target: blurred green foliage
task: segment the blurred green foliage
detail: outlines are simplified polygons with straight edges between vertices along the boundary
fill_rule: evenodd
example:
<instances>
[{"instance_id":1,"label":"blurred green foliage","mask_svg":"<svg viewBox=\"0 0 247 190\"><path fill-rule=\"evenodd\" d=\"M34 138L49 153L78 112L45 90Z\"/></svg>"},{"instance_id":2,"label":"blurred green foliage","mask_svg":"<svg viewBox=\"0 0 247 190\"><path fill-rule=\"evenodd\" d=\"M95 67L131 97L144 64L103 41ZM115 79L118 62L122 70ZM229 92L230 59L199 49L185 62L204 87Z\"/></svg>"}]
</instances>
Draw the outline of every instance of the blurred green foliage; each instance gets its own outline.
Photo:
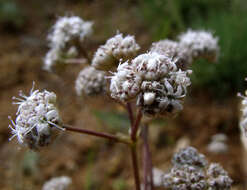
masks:
<instances>
[{"instance_id":1,"label":"blurred green foliage","mask_svg":"<svg viewBox=\"0 0 247 190\"><path fill-rule=\"evenodd\" d=\"M245 45L247 41L247 0L171 0L140 0L140 11L143 18L147 23L154 40L158 40L166 38L176 39L176 36L180 33L185 31L189 28L196 29L203 29L211 31L217 36L219 37L220 53L218 64L209 63L204 60L200 60L193 64L193 70L192 81L194 87L205 88L209 89L215 94L220 97L234 94L239 91L243 91L244 83L244 79L247 75L247 46Z\"/></svg>"},{"instance_id":2,"label":"blurred green foliage","mask_svg":"<svg viewBox=\"0 0 247 190\"><path fill-rule=\"evenodd\" d=\"M115 180L114 179L113 185L112 185L114 190L127 190L128 188L128 184L127 186L126 180L120 178Z\"/></svg>"},{"instance_id":3,"label":"blurred green foliage","mask_svg":"<svg viewBox=\"0 0 247 190\"><path fill-rule=\"evenodd\" d=\"M107 127L108 127L109 130L112 130L112 132L117 132L115 131L122 132L126 132L128 129L129 124L128 117L125 113L115 112L111 112L101 111L95 110L94 112L93 110L93 115L98 119L101 124Z\"/></svg>"},{"instance_id":4,"label":"blurred green foliage","mask_svg":"<svg viewBox=\"0 0 247 190\"><path fill-rule=\"evenodd\" d=\"M0 24L3 25L4 25L9 28L15 29L19 29L23 26L24 22L24 17L22 13L21 8L20 8L15 0L3 0L1 1L0 2Z\"/></svg>"}]
</instances>

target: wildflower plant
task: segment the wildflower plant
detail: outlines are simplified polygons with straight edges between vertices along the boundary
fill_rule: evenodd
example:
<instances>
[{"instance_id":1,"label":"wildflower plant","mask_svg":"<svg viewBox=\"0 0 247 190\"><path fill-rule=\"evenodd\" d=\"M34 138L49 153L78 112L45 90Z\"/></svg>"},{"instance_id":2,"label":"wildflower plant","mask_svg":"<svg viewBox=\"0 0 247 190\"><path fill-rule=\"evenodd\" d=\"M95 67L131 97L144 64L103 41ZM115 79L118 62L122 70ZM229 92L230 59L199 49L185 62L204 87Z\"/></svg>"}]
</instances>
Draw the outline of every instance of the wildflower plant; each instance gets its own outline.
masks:
<instances>
[{"instance_id":1,"label":"wildflower plant","mask_svg":"<svg viewBox=\"0 0 247 190\"><path fill-rule=\"evenodd\" d=\"M13 137L17 137L19 143L32 149L37 150L51 143L53 133L61 131L69 131L91 135L111 140L115 142L126 144L130 149L130 153L133 166L133 170L136 190L141 190L141 183L144 184L144 190L153 189L152 175L152 161L148 141L148 122L143 122L143 118L147 117L151 119L155 117L163 117L175 114L183 110L183 102L186 97L191 82L189 77L192 71L188 68L198 56L205 57L218 54L217 38L215 38L209 33L204 31L194 32L189 30L187 34L182 34L177 42L166 39L153 43L148 52L144 53L139 53L141 48L137 43L134 36L119 33L107 40L105 44L100 46L91 58L86 50L86 39L90 42L90 38L92 34L92 23L75 16L59 18L53 27L51 32L48 36L49 46L50 49L44 59L44 68L51 72L55 72L66 64L68 67L74 65L70 63L81 63L85 67L80 71L75 83L75 88L77 95L83 98L88 96L92 98L96 96L110 95L111 99L125 107L130 121L129 134L111 134L70 126L62 122L56 103L56 95L52 92L36 90L32 89L29 96L21 95L22 99L14 98L19 101L15 103L19 105L15 122L11 120ZM205 166L204 156L197 154L194 149L188 149L188 154L179 155L175 156L173 161L180 164L181 166L191 164L201 167ZM137 153L137 148L139 140L142 140L143 148L143 167L144 172L143 179L140 179L139 168L139 161ZM192 168L184 168L192 173L199 170ZM84 56L78 59L79 54Z\"/></svg>"}]
</instances>

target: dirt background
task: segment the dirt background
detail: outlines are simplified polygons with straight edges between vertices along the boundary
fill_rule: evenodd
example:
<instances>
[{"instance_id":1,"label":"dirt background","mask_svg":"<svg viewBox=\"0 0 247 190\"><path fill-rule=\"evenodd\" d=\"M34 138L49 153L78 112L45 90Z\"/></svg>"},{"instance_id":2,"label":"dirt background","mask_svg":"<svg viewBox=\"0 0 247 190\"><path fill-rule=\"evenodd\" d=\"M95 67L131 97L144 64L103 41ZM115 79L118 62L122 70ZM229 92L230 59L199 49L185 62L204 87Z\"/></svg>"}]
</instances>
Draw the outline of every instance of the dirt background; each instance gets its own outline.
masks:
<instances>
[{"instance_id":1,"label":"dirt background","mask_svg":"<svg viewBox=\"0 0 247 190\"><path fill-rule=\"evenodd\" d=\"M120 131L127 132L128 124L125 120L127 114L118 106L105 97L83 100L75 96L74 81L82 66L71 67L62 75L55 75L42 70L42 60L47 50L46 35L58 16L69 15L77 15L87 20L94 21L95 33L88 51L93 53L99 44L103 44L106 39L114 35L118 30L126 34L135 35L144 52L152 42L151 36L144 21L136 11L138 3L134 1L104 1L98 0L76 1L55 0L51 1L33 0L18 1L25 18L25 24L20 28L16 28L6 23L0 25L0 130L0 190L35 190L41 189L43 183L52 177L65 175L71 177L73 181L70 190L114 189L118 190L133 189L134 185L130 157L126 146L91 137L75 134L62 134L58 136L53 144L40 152L33 152L24 148L20 148L15 140L9 142L10 133L8 116L15 118L16 106L12 104L12 96L18 96L19 89L28 94L33 82L37 83L34 88L51 90L57 94L59 107L64 122L73 125L85 128L114 133ZM205 89L191 89L185 103L184 109L176 118L166 118L153 122L150 128L150 141L153 157L154 166L165 171L170 167L170 159L175 149L185 141L196 148L207 156L208 160L219 163L227 170L234 181L234 189L244 189L245 178L243 149L240 141L238 125L239 112L238 105L240 100L236 97L218 100ZM213 154L208 152L206 148L212 135L218 133L227 134L229 151L224 154Z\"/></svg>"}]
</instances>

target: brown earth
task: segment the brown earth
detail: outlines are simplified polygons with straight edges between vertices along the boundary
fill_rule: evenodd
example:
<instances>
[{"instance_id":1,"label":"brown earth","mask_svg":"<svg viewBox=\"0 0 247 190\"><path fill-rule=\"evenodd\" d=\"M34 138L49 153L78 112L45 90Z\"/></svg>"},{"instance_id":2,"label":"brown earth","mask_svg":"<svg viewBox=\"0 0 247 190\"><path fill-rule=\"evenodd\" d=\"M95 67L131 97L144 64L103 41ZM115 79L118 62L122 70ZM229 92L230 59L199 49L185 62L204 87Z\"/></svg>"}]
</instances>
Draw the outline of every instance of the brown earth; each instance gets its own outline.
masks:
<instances>
[{"instance_id":1,"label":"brown earth","mask_svg":"<svg viewBox=\"0 0 247 190\"><path fill-rule=\"evenodd\" d=\"M126 117L125 112L115 104L108 99L103 97L92 100L83 100L75 96L74 87L74 81L81 66L73 66L62 75L56 75L42 71L42 59L47 51L45 38L50 27L57 17L71 12L84 18L95 22L95 36L88 51L92 52L118 29L122 32L135 35L138 42L145 50L151 43L151 38L142 19L135 12L137 4L130 1L125 1L121 4L110 1L95 0L91 1L58 1L49 2L26 0L24 4L20 4L25 15L25 24L21 30L13 32L1 27L0 40L0 125L0 190L39 190L44 182L54 176L66 175L71 177L73 181L71 188L75 190L84 189L114 189L121 190L133 188L133 180L131 164L127 148L123 145L110 142L92 137L75 134L62 134L58 136L53 144L40 152L32 152L18 146L16 140L9 142L10 133L8 116L15 118L16 106L12 104L12 96L18 96L19 89L28 94L34 80L36 89L45 89L53 91L57 94L60 109L63 120L66 123L85 128L115 133L119 130L127 132L127 123L121 119L117 120L120 126L110 127L116 123L108 118L116 116L110 110ZM238 104L239 100L235 97L223 100L216 100L205 91L193 89L185 101L184 111L175 118L167 118L153 122L150 128L150 140L154 166L165 171L170 167L170 159L178 143L182 144L183 139L188 139L190 145L195 146L201 152L205 154L210 161L218 162L227 170L234 181L234 189L243 189L245 177L242 147L239 137L238 122ZM206 147L212 135L218 133L225 133L228 138L229 151L224 154L214 154L207 152ZM97 114L96 110L100 110L106 114L106 120Z\"/></svg>"}]
</instances>

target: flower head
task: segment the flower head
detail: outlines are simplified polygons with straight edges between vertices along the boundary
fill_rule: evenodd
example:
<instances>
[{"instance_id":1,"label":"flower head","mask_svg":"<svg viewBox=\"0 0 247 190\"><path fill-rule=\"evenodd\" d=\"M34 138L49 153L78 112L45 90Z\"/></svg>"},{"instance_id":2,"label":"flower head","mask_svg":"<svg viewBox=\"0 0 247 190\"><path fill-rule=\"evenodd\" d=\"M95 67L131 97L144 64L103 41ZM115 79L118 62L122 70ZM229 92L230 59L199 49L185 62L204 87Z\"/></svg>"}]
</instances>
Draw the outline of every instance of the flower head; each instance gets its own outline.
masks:
<instances>
[{"instance_id":1,"label":"flower head","mask_svg":"<svg viewBox=\"0 0 247 190\"><path fill-rule=\"evenodd\" d=\"M173 164L178 166L187 165L191 165L199 167L205 167L207 164L207 162L204 155L199 153L194 147L189 147L182 149L177 153L174 154L172 161Z\"/></svg>"},{"instance_id":2,"label":"flower head","mask_svg":"<svg viewBox=\"0 0 247 190\"><path fill-rule=\"evenodd\" d=\"M106 91L106 85L105 72L96 70L94 67L89 66L80 71L75 83L75 87L77 95L81 96L82 95L96 95Z\"/></svg>"},{"instance_id":3,"label":"flower head","mask_svg":"<svg viewBox=\"0 0 247 190\"><path fill-rule=\"evenodd\" d=\"M142 81L141 77L135 73L133 66L127 61L128 62L123 63L118 66L117 70L111 78L110 90L112 98L116 99L120 101L127 101L136 97L140 90L140 85Z\"/></svg>"},{"instance_id":4,"label":"flower head","mask_svg":"<svg viewBox=\"0 0 247 190\"><path fill-rule=\"evenodd\" d=\"M163 179L163 183L164 187L170 190L189 190L187 189L196 190L230 190L232 181L228 174L219 164L213 163L209 165L205 158L205 156L199 153L198 153L196 149L192 147L188 147L175 154L172 161L174 166L171 168L170 172L164 175Z\"/></svg>"},{"instance_id":5,"label":"flower head","mask_svg":"<svg viewBox=\"0 0 247 190\"><path fill-rule=\"evenodd\" d=\"M92 34L92 27L93 23L91 22L85 21L79 17L76 16L66 17L67 16L59 18L53 27L52 32L48 35L48 39L50 42L50 47L53 48L57 48L61 49L65 47L69 41L70 42L74 40L78 40L82 42Z\"/></svg>"},{"instance_id":6,"label":"flower head","mask_svg":"<svg viewBox=\"0 0 247 190\"><path fill-rule=\"evenodd\" d=\"M92 32L92 27L93 23L91 22L85 21L79 17L76 16L66 17L67 16L59 18L53 27L51 32L48 36L49 45L50 49L46 55L44 59L44 69L50 71L59 66L65 65L66 61L65 60L69 58L73 58L77 56L79 52L78 53L77 44L81 45L87 38L91 36Z\"/></svg>"},{"instance_id":7,"label":"flower head","mask_svg":"<svg viewBox=\"0 0 247 190\"><path fill-rule=\"evenodd\" d=\"M140 48L138 44L136 42L134 36L127 35L126 37L123 37L123 34L120 33L109 39L107 41L104 45L100 46L98 50L96 52L92 61L92 67L93 65L96 69L105 70L110 70L115 67L116 67L120 60L125 61L134 57L137 53Z\"/></svg>"},{"instance_id":8,"label":"flower head","mask_svg":"<svg viewBox=\"0 0 247 190\"><path fill-rule=\"evenodd\" d=\"M162 55L165 55L172 58L175 62L178 68L185 70L192 64L192 57L190 49L186 48L183 48L180 44L180 43L170 40L160 40L160 41L153 43L150 49L151 52L156 52Z\"/></svg>"},{"instance_id":9,"label":"flower head","mask_svg":"<svg viewBox=\"0 0 247 190\"><path fill-rule=\"evenodd\" d=\"M30 96L26 96L20 93L21 98L14 98L19 101L14 103L19 105L18 110L16 114L17 116L15 122L11 120L13 125L9 127L13 130L12 131L13 135L11 139L14 137L17 137L19 143L23 145L27 146L32 149L37 149L50 143L51 139L52 132L52 128L57 127L61 122L60 116L56 107L56 96L53 92L45 91L41 92L38 90L31 90Z\"/></svg>"},{"instance_id":10,"label":"flower head","mask_svg":"<svg viewBox=\"0 0 247 190\"><path fill-rule=\"evenodd\" d=\"M110 89L112 97L121 101L129 101L129 100L137 97L137 105L142 108L143 113L147 115L163 115L167 113L173 113L178 111L182 109L182 100L186 94L187 88L190 84L190 80L187 75L191 72L178 70L176 64L171 58L164 55L161 55L155 52L149 52L151 53L142 54L138 56L130 62L126 62L119 65L117 71L111 79L111 87Z\"/></svg>"},{"instance_id":11,"label":"flower head","mask_svg":"<svg viewBox=\"0 0 247 190\"><path fill-rule=\"evenodd\" d=\"M213 61L217 60L218 54L219 53L218 38L213 36L212 33L205 31L201 30L197 31L192 30L188 30L187 32L180 35L179 38L179 43L182 49L184 49L189 52L191 52L191 57L192 55L193 59L196 59L200 57L206 58L212 61Z\"/></svg>"}]
</instances>

